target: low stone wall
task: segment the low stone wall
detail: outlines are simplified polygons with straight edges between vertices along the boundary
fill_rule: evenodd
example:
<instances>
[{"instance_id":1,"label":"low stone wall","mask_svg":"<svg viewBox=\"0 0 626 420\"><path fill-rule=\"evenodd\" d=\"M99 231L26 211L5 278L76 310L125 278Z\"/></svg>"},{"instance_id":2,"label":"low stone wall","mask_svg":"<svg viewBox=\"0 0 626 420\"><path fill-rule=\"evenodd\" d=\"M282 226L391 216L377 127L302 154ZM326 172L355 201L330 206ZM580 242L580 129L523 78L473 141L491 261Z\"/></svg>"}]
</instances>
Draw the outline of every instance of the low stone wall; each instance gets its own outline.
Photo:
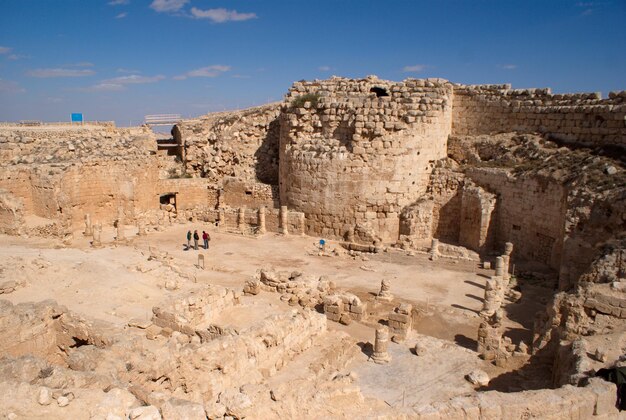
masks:
<instances>
[{"instance_id":1,"label":"low stone wall","mask_svg":"<svg viewBox=\"0 0 626 420\"><path fill-rule=\"evenodd\" d=\"M618 418L619 412L615 407L616 401L616 392L615 385L599 379L592 379L588 386L581 388L568 385L554 390L527 391L514 393L504 393L493 391L484 392L468 397L456 397L447 402L438 403L417 408L414 412L415 418L420 419L483 418L519 419L530 418L573 419L606 418Z\"/></svg>"},{"instance_id":2,"label":"low stone wall","mask_svg":"<svg viewBox=\"0 0 626 420\"><path fill-rule=\"evenodd\" d=\"M208 341L210 334L208 327L214 317L226 308L231 307L239 303L240 293L231 290L216 286L210 286L205 289L196 291L179 298L175 299L168 304L154 307L153 312L152 322L159 327L166 328L186 334L190 336L198 335L203 341Z\"/></svg>"},{"instance_id":3,"label":"low stone wall","mask_svg":"<svg viewBox=\"0 0 626 420\"><path fill-rule=\"evenodd\" d=\"M596 93L568 94L551 94L549 89L514 90L508 85L491 85L465 86L459 85L454 88L452 135L464 135L491 134L501 132L539 132L566 142L581 143L590 146L618 146L626 149L626 91L610 93L609 98L603 99Z\"/></svg>"}]
</instances>

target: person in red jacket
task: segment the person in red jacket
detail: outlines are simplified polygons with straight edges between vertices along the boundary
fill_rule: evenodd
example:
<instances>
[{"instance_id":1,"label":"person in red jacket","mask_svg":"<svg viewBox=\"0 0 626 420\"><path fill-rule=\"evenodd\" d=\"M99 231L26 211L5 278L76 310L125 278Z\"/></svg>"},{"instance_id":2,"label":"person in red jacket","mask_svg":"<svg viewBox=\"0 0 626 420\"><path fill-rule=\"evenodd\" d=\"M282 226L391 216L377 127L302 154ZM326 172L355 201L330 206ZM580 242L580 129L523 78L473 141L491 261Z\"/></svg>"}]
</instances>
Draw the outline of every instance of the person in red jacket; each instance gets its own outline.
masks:
<instances>
[{"instance_id":1,"label":"person in red jacket","mask_svg":"<svg viewBox=\"0 0 626 420\"><path fill-rule=\"evenodd\" d=\"M204 242L204 248L207 249L209 248L209 244L210 236L207 232L203 231L202 237Z\"/></svg>"}]
</instances>

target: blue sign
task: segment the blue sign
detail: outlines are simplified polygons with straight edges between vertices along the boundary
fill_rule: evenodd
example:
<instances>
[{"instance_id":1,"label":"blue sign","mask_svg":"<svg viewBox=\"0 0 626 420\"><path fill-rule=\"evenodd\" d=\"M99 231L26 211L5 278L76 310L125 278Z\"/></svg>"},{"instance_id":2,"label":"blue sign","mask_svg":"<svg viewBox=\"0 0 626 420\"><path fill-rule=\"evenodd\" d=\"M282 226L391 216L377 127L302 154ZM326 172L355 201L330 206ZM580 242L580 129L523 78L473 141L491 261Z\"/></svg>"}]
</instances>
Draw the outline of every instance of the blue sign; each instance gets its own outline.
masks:
<instances>
[{"instance_id":1,"label":"blue sign","mask_svg":"<svg viewBox=\"0 0 626 420\"><path fill-rule=\"evenodd\" d=\"M71 123L78 122L82 123L83 121L83 114L81 113L71 113Z\"/></svg>"}]
</instances>

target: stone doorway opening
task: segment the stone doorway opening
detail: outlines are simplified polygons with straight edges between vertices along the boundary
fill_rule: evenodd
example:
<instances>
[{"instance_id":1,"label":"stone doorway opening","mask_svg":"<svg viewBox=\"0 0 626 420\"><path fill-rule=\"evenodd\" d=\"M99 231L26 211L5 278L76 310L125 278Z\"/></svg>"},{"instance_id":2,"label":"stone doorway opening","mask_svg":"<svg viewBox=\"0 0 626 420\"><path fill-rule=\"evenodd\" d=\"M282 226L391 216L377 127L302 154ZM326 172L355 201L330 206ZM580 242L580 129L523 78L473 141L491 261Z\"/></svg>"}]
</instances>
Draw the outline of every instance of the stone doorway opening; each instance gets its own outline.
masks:
<instances>
[{"instance_id":1,"label":"stone doorway opening","mask_svg":"<svg viewBox=\"0 0 626 420\"><path fill-rule=\"evenodd\" d=\"M169 193L161 194L159 198L160 204L162 206L172 206L175 211L177 207L176 192L171 192Z\"/></svg>"}]
</instances>

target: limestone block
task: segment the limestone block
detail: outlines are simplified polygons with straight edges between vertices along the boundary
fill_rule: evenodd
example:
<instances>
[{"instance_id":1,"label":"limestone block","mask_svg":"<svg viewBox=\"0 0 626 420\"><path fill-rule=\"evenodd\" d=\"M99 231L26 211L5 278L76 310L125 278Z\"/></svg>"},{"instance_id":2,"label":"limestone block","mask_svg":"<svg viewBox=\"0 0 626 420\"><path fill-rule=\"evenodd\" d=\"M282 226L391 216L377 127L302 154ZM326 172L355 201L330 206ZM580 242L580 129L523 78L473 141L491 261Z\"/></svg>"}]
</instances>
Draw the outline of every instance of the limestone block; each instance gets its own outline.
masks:
<instances>
[{"instance_id":1,"label":"limestone block","mask_svg":"<svg viewBox=\"0 0 626 420\"><path fill-rule=\"evenodd\" d=\"M179 420L206 420L206 414L203 405L180 399L172 398L161 407L161 412L164 419Z\"/></svg>"},{"instance_id":2,"label":"limestone block","mask_svg":"<svg viewBox=\"0 0 626 420\"><path fill-rule=\"evenodd\" d=\"M161 420L162 418L160 413L157 407L151 405L147 406L137 407L130 410L129 415L130 420Z\"/></svg>"},{"instance_id":3,"label":"limestone block","mask_svg":"<svg viewBox=\"0 0 626 420\"><path fill-rule=\"evenodd\" d=\"M483 386L487 386L488 385L490 380L488 375L486 372L476 369L478 370L474 370L467 375L466 374L466 379L471 383L475 385Z\"/></svg>"}]
</instances>

